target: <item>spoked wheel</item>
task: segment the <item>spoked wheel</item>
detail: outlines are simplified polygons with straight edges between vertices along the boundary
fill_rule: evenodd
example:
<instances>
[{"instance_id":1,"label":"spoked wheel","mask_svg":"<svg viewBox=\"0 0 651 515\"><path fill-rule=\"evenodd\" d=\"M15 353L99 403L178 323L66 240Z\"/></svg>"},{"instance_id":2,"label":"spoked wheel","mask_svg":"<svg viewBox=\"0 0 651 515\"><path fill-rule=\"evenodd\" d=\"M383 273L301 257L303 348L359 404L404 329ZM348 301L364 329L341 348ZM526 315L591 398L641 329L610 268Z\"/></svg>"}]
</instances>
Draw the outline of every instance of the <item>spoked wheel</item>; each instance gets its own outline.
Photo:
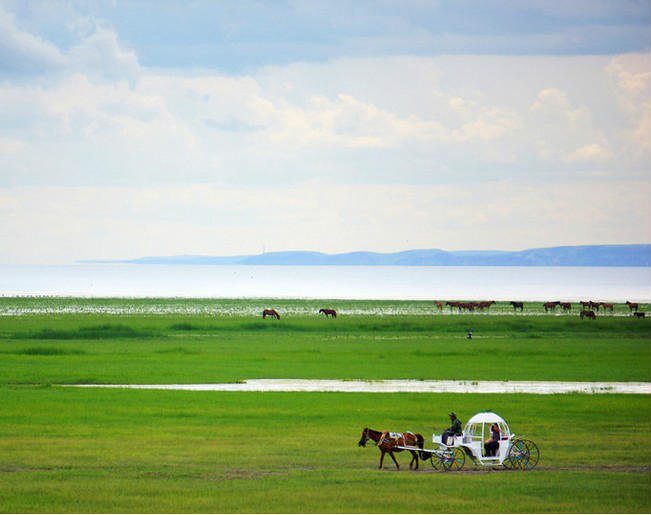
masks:
<instances>
[{"instance_id":1,"label":"spoked wheel","mask_svg":"<svg viewBox=\"0 0 651 515\"><path fill-rule=\"evenodd\" d=\"M462 469L465 463L465 454L463 450L459 448L454 448L444 455L442 462L443 466L446 471L452 470L453 471L457 471Z\"/></svg>"},{"instance_id":2,"label":"spoked wheel","mask_svg":"<svg viewBox=\"0 0 651 515\"><path fill-rule=\"evenodd\" d=\"M529 451L524 441L518 439L513 441L510 448L507 456L503 463L506 468L524 470L523 463L528 460Z\"/></svg>"},{"instance_id":3,"label":"spoked wheel","mask_svg":"<svg viewBox=\"0 0 651 515\"><path fill-rule=\"evenodd\" d=\"M438 471L444 471L443 460L444 459L442 455L438 453L432 453L430 458L431 464L434 469Z\"/></svg>"},{"instance_id":4,"label":"spoked wheel","mask_svg":"<svg viewBox=\"0 0 651 515\"><path fill-rule=\"evenodd\" d=\"M539 460L540 454L539 449L533 441L529 440L522 440L526 447L528 451L527 458L522 464L522 470L530 470L534 468L537 464Z\"/></svg>"}]
</instances>

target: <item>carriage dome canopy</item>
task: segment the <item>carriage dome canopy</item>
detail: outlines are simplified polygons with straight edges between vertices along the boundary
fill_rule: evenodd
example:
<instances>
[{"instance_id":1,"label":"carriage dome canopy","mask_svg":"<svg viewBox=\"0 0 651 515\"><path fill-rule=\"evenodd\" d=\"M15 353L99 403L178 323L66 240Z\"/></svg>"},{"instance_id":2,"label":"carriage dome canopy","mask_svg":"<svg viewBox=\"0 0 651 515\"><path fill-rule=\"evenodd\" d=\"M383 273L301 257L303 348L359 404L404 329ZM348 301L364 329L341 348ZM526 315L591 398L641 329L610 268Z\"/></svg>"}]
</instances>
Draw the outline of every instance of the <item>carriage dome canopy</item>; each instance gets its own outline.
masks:
<instances>
[{"instance_id":1,"label":"carriage dome canopy","mask_svg":"<svg viewBox=\"0 0 651 515\"><path fill-rule=\"evenodd\" d=\"M485 424L491 424L496 423L507 431L507 435L509 430L508 425L504 419L497 414L489 411L479 412L469 419L466 425L466 432L473 426Z\"/></svg>"}]
</instances>

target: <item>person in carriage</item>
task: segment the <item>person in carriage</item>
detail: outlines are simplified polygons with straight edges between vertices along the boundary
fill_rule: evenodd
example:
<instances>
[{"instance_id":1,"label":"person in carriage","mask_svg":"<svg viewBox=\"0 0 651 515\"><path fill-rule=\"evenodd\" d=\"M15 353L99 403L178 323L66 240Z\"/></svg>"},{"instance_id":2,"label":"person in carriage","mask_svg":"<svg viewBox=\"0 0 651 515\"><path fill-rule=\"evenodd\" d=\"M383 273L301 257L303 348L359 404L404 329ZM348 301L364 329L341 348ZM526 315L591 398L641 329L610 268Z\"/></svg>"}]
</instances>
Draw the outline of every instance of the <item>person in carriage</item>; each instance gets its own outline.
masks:
<instances>
[{"instance_id":1,"label":"person in carriage","mask_svg":"<svg viewBox=\"0 0 651 515\"><path fill-rule=\"evenodd\" d=\"M447 445L447 441L449 436L458 436L463 434L462 429L462 425L455 412L451 412L449 415L451 422L450 428L446 429L442 434L441 440L444 445Z\"/></svg>"},{"instance_id":2,"label":"person in carriage","mask_svg":"<svg viewBox=\"0 0 651 515\"><path fill-rule=\"evenodd\" d=\"M490 429L491 437L485 441L484 448L486 456L496 456L499 445L500 438L501 436L501 432L497 424L493 423Z\"/></svg>"}]
</instances>

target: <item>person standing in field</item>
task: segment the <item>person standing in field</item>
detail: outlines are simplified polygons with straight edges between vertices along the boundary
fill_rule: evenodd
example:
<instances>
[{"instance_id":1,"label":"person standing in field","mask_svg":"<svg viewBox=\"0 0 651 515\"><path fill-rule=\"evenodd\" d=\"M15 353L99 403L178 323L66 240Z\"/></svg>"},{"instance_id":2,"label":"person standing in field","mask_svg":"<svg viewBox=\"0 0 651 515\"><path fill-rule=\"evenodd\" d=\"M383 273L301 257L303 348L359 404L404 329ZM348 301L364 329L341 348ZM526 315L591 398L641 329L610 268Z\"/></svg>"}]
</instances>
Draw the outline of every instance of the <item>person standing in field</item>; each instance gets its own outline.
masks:
<instances>
[{"instance_id":1,"label":"person standing in field","mask_svg":"<svg viewBox=\"0 0 651 515\"><path fill-rule=\"evenodd\" d=\"M447 441L449 436L453 436L462 435L461 421L457 417L455 412L450 412L449 416L451 420L451 426L443 432L441 440L443 444L447 445Z\"/></svg>"}]
</instances>

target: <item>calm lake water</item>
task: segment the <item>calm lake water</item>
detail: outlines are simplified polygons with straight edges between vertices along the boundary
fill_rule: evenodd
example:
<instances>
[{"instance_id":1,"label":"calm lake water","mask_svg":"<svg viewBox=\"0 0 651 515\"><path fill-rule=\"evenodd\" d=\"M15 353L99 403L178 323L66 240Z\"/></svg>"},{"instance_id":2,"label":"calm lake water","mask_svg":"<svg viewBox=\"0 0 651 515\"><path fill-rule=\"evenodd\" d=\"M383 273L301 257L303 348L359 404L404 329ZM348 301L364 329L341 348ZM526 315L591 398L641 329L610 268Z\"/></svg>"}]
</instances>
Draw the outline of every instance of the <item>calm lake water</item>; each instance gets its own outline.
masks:
<instances>
[{"instance_id":1,"label":"calm lake water","mask_svg":"<svg viewBox=\"0 0 651 515\"><path fill-rule=\"evenodd\" d=\"M557 300L576 301L586 299L620 302L627 300L651 302L651 268L619 267L376 267L354 266L209 266L108 264L77 264L62 266L26 266L0 265L0 295L9 296L18 295L104 297L272 298L386 299L425 300L432 299Z\"/></svg>"}]
</instances>

